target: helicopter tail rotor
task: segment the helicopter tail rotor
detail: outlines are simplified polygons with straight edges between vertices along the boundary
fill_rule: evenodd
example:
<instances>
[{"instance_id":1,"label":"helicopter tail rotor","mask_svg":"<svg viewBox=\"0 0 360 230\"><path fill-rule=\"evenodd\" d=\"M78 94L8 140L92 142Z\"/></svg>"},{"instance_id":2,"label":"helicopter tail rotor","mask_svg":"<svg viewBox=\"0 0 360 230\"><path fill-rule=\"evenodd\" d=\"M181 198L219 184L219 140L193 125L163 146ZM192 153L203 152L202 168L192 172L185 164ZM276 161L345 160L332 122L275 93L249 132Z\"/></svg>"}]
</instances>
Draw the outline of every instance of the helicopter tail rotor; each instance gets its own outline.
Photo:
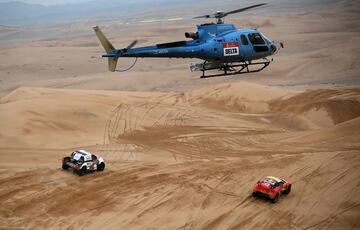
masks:
<instances>
[{"instance_id":1,"label":"helicopter tail rotor","mask_svg":"<svg viewBox=\"0 0 360 230\"><path fill-rule=\"evenodd\" d=\"M136 40L132 41L125 49L126 50L128 50L132 48L136 45L138 41Z\"/></svg>"}]
</instances>

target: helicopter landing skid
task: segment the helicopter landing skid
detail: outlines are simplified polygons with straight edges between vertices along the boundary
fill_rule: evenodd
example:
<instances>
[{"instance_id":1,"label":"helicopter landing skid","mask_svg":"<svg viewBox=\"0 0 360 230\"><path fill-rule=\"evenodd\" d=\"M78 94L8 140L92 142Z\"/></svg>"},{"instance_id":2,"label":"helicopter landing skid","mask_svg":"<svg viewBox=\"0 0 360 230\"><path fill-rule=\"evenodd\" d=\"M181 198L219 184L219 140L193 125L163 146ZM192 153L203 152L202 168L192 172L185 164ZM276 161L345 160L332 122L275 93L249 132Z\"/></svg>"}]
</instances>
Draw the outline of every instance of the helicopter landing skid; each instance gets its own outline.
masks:
<instances>
[{"instance_id":1,"label":"helicopter landing skid","mask_svg":"<svg viewBox=\"0 0 360 230\"><path fill-rule=\"evenodd\" d=\"M224 76L241 74L248 73L259 72L267 67L270 63L270 61L266 60L267 61L252 63L248 63L244 62L239 64L226 64L223 66L219 68L208 68L206 69L204 68L200 71L202 71L202 76L199 78L206 78ZM205 75L206 70L214 70L217 69L221 71L225 72L221 74ZM260 66L258 65L262 66L259 68L254 70L250 70L248 66ZM205 62L204 65L205 67Z\"/></svg>"}]
</instances>

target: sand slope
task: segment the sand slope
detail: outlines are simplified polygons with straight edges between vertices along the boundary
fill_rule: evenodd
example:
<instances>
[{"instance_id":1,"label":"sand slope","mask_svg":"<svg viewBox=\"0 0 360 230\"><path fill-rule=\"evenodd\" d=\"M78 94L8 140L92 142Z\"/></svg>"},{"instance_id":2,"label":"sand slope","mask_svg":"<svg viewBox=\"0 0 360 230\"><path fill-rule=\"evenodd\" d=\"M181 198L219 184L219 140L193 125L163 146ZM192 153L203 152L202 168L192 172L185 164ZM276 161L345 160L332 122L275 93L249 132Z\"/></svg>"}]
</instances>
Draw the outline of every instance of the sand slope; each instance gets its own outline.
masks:
<instances>
[{"instance_id":1,"label":"sand slope","mask_svg":"<svg viewBox=\"0 0 360 230\"><path fill-rule=\"evenodd\" d=\"M0 224L5 228L56 229L60 228L83 229L260 229L270 227L274 229L359 229L360 200L359 196L360 154L359 89L293 91L243 82L217 85L186 93L166 93L71 90L21 87L1 98L0 103L0 185ZM61 170L59 157L81 147L103 155L108 164L104 173L96 173L82 177ZM293 183L293 191L274 205L264 199L254 199L250 196L252 187L256 181L266 175L282 176Z\"/></svg>"},{"instance_id":2,"label":"sand slope","mask_svg":"<svg viewBox=\"0 0 360 230\"><path fill-rule=\"evenodd\" d=\"M103 50L91 29L92 23L99 24L116 48L125 47L134 39L140 40L137 47L184 39L184 31L195 31L194 25L203 21L186 20L169 22L125 24L117 20L101 20L65 23L48 27L14 28L1 27L0 66L0 229L266 229L360 229L360 91L359 87L360 51L359 1L275 1L269 2L269 6L226 20L233 23L239 28L257 28L270 39L284 42L285 48L274 56L274 60L268 68L258 73L218 78L199 79L200 73L188 71L189 59L141 59L134 68L127 72L108 73L106 60L100 57ZM76 149L87 149L104 157L107 163L106 171L81 177L61 169L61 158ZM276 204L250 197L254 182L267 175L283 177L293 182L293 191ZM215 9L221 10L227 4L220 2L216 5L189 4L187 15ZM132 64L132 59L120 59L118 67L123 70ZM176 7L166 12L173 15L182 14ZM232 6L239 4L233 1Z\"/></svg>"}]
</instances>

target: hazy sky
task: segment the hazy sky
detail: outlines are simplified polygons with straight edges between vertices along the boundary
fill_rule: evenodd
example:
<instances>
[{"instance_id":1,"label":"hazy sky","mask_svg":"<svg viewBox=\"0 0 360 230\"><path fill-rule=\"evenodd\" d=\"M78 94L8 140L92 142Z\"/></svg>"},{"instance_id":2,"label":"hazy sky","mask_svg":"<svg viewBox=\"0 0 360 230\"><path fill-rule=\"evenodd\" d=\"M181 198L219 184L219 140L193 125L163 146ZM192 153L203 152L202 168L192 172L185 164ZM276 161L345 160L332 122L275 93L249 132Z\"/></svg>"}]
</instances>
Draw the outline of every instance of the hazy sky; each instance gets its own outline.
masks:
<instances>
[{"instance_id":1,"label":"hazy sky","mask_svg":"<svg viewBox=\"0 0 360 230\"><path fill-rule=\"evenodd\" d=\"M60 4L77 3L78 3L90 1L92 0L0 0L0 3L7 2L12 2L19 1L29 3L38 4L47 5Z\"/></svg>"}]
</instances>

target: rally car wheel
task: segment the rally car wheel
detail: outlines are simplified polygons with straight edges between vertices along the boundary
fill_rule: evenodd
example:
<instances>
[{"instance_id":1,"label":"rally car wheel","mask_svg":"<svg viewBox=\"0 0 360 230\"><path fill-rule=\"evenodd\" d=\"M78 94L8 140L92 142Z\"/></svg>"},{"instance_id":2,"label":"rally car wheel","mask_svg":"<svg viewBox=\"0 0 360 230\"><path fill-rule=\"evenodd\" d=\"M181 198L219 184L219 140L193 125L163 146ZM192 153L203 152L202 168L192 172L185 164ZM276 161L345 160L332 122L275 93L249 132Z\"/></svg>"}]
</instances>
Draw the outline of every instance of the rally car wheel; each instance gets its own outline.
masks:
<instances>
[{"instance_id":1,"label":"rally car wheel","mask_svg":"<svg viewBox=\"0 0 360 230\"><path fill-rule=\"evenodd\" d=\"M97 168L97 171L103 171L105 168L105 164L103 162L99 164Z\"/></svg>"},{"instance_id":2,"label":"rally car wheel","mask_svg":"<svg viewBox=\"0 0 360 230\"><path fill-rule=\"evenodd\" d=\"M276 203L277 202L279 198L279 194L277 194L274 199L270 200L273 202L271 203Z\"/></svg>"},{"instance_id":3,"label":"rally car wheel","mask_svg":"<svg viewBox=\"0 0 360 230\"><path fill-rule=\"evenodd\" d=\"M78 172L78 175L81 176L85 175L87 172L87 171L86 167L82 167Z\"/></svg>"},{"instance_id":4,"label":"rally car wheel","mask_svg":"<svg viewBox=\"0 0 360 230\"><path fill-rule=\"evenodd\" d=\"M67 170L69 167L66 163L70 160L69 157L65 157L63 160L62 167L63 170Z\"/></svg>"},{"instance_id":5,"label":"rally car wheel","mask_svg":"<svg viewBox=\"0 0 360 230\"><path fill-rule=\"evenodd\" d=\"M283 190L283 194L287 195L288 194L290 193L291 189L291 184L284 192Z\"/></svg>"},{"instance_id":6,"label":"rally car wheel","mask_svg":"<svg viewBox=\"0 0 360 230\"><path fill-rule=\"evenodd\" d=\"M256 197L257 195L254 191L252 194L252 197Z\"/></svg>"},{"instance_id":7,"label":"rally car wheel","mask_svg":"<svg viewBox=\"0 0 360 230\"><path fill-rule=\"evenodd\" d=\"M70 167L68 165L64 164L63 163L62 168L64 170L66 170Z\"/></svg>"}]
</instances>

